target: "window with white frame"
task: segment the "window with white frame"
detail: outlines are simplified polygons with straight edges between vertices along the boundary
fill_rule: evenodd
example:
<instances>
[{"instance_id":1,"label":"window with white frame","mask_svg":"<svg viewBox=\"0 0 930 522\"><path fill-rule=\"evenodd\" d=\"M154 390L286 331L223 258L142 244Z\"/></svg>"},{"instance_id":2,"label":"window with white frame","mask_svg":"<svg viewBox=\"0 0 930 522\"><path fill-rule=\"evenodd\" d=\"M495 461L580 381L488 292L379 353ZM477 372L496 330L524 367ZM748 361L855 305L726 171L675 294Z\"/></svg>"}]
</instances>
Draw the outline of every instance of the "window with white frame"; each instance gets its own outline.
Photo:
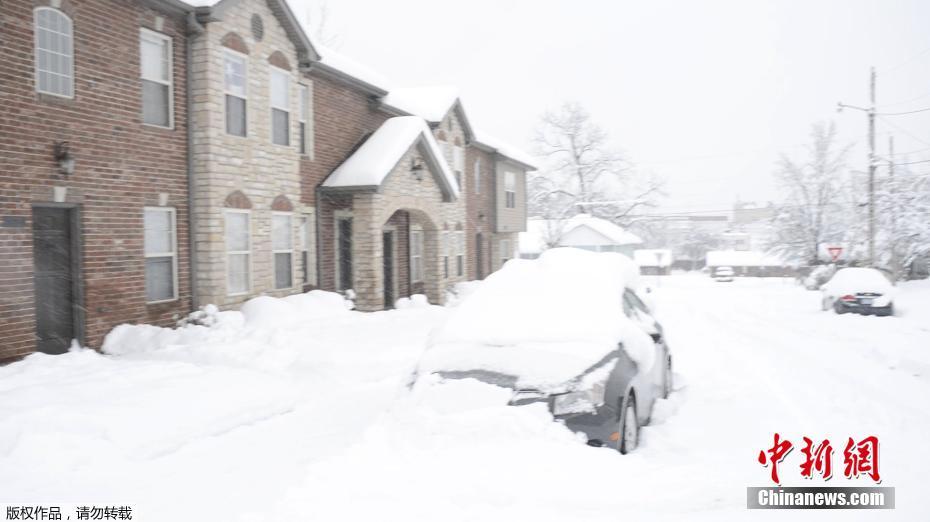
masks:
<instances>
[{"instance_id":1,"label":"window with white frame","mask_svg":"<svg viewBox=\"0 0 930 522\"><path fill-rule=\"evenodd\" d=\"M145 207L144 212L144 244L146 301L150 303L177 299L177 254L175 209L166 207Z\"/></svg>"},{"instance_id":2,"label":"window with white frame","mask_svg":"<svg viewBox=\"0 0 930 522\"><path fill-rule=\"evenodd\" d=\"M480 158L476 158L474 162L473 169L473 173L474 179L473 184L474 188L473 189L475 194L480 194L481 176L481 163Z\"/></svg>"},{"instance_id":3,"label":"window with white frame","mask_svg":"<svg viewBox=\"0 0 930 522\"><path fill-rule=\"evenodd\" d=\"M250 212L243 210L227 210L225 216L225 237L227 256L227 294L232 295L245 294L250 291L251 283L251 250L250 227Z\"/></svg>"},{"instance_id":4,"label":"window with white frame","mask_svg":"<svg viewBox=\"0 0 930 522\"><path fill-rule=\"evenodd\" d=\"M247 56L229 49L225 49L224 60L224 69L226 132L231 135L245 137L247 133Z\"/></svg>"},{"instance_id":5,"label":"window with white frame","mask_svg":"<svg viewBox=\"0 0 930 522\"><path fill-rule=\"evenodd\" d=\"M503 266L511 257L513 252L512 252L510 244L510 240L500 240L499 245L500 251L499 255L500 259L500 265Z\"/></svg>"},{"instance_id":6,"label":"window with white frame","mask_svg":"<svg viewBox=\"0 0 930 522\"><path fill-rule=\"evenodd\" d=\"M465 249L465 231L458 231L455 233L456 243L456 276L464 276L465 269L464 265Z\"/></svg>"},{"instance_id":7,"label":"window with white frame","mask_svg":"<svg viewBox=\"0 0 930 522\"><path fill-rule=\"evenodd\" d=\"M172 42L171 37L142 28L140 32L140 62L142 89L142 113L143 123L165 127L173 127L173 90Z\"/></svg>"},{"instance_id":8,"label":"window with white frame","mask_svg":"<svg viewBox=\"0 0 930 522\"><path fill-rule=\"evenodd\" d=\"M441 245L443 257L443 278L448 278L450 274L449 265L449 261L451 246L451 233L445 230L442 234L442 245Z\"/></svg>"},{"instance_id":9,"label":"window with white frame","mask_svg":"<svg viewBox=\"0 0 930 522\"><path fill-rule=\"evenodd\" d=\"M270 67L270 90L272 143L279 145L289 145L289 114L290 110L289 99L289 89L290 75L287 71L274 67Z\"/></svg>"},{"instance_id":10,"label":"window with white frame","mask_svg":"<svg viewBox=\"0 0 930 522\"><path fill-rule=\"evenodd\" d=\"M516 176L513 172L505 172L505 204L506 208L516 208Z\"/></svg>"},{"instance_id":11,"label":"window with white frame","mask_svg":"<svg viewBox=\"0 0 930 522\"><path fill-rule=\"evenodd\" d=\"M310 115L310 89L308 85L304 84L299 84L299 150L302 155L309 155L310 147L310 129L309 125Z\"/></svg>"},{"instance_id":12,"label":"window with white frame","mask_svg":"<svg viewBox=\"0 0 930 522\"><path fill-rule=\"evenodd\" d=\"M416 228L412 228L410 234L410 274L411 282L419 282L423 281L423 263L424 237L422 229Z\"/></svg>"},{"instance_id":13,"label":"window with white frame","mask_svg":"<svg viewBox=\"0 0 930 522\"><path fill-rule=\"evenodd\" d=\"M302 282L306 284L315 284L315 259L313 259L313 251L311 248L315 239L314 228L314 223L312 214L305 214L299 218L298 225L298 249L301 255L301 260Z\"/></svg>"},{"instance_id":14,"label":"window with white frame","mask_svg":"<svg viewBox=\"0 0 930 522\"><path fill-rule=\"evenodd\" d=\"M293 264L292 215L283 213L274 213L272 217L272 246L274 266L274 289L292 288L293 284Z\"/></svg>"},{"instance_id":15,"label":"window with white frame","mask_svg":"<svg viewBox=\"0 0 930 522\"><path fill-rule=\"evenodd\" d=\"M463 147L459 146L454 146L452 150L453 164L453 169L455 173L455 177L460 190L464 192L464 184L465 156L465 151Z\"/></svg>"},{"instance_id":16,"label":"window with white frame","mask_svg":"<svg viewBox=\"0 0 930 522\"><path fill-rule=\"evenodd\" d=\"M36 90L41 93L70 98L74 96L73 30L71 19L60 10L48 7L39 7L34 10L35 58Z\"/></svg>"}]
</instances>

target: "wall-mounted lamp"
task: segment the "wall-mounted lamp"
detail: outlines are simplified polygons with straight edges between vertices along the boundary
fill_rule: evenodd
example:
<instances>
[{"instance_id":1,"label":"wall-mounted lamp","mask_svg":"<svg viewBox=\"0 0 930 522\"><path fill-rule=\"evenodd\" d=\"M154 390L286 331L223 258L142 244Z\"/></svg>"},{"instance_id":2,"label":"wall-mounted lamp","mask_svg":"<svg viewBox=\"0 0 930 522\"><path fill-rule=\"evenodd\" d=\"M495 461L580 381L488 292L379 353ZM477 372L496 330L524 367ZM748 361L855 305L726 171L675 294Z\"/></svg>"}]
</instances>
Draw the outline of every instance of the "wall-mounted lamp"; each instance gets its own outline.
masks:
<instances>
[{"instance_id":1,"label":"wall-mounted lamp","mask_svg":"<svg viewBox=\"0 0 930 522\"><path fill-rule=\"evenodd\" d=\"M423 164L414 160L411 167L411 172L418 181L422 181L423 177L423 172L424 168Z\"/></svg>"},{"instance_id":2,"label":"wall-mounted lamp","mask_svg":"<svg viewBox=\"0 0 930 522\"><path fill-rule=\"evenodd\" d=\"M56 142L54 146L54 155L55 159L58 163L60 172L65 175L69 175L73 174L75 167L75 160L70 150L68 142Z\"/></svg>"}]
</instances>

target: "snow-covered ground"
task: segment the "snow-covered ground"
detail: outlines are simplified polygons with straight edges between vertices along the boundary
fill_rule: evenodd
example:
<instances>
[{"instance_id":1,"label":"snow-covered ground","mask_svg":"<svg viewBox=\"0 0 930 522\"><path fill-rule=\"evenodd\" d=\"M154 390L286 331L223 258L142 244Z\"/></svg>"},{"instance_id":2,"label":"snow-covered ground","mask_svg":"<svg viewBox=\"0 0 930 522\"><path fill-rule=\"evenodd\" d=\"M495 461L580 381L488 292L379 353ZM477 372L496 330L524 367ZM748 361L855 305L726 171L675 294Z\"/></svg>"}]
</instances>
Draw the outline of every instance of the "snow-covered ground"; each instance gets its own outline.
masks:
<instances>
[{"instance_id":1,"label":"snow-covered ground","mask_svg":"<svg viewBox=\"0 0 930 522\"><path fill-rule=\"evenodd\" d=\"M411 391L405 386L432 329L449 313L445 308L416 306L371 315L347 311L326 295L265 303L243 313L220 313L217 326L173 332L155 328L125 329L110 340L111 357L86 350L55 357L36 355L0 369L0 504L130 504L139 520L522 520L782 519L784 512L746 512L746 486L768 485L768 470L755 462L759 450L770 447L774 431L799 444L801 437L830 438L836 450L832 486L870 485L870 480L847 481L842 475L842 447L847 437L880 437L882 485L897 487L896 511L791 511L793 519L930 519L924 468L930 463L930 407L930 281L904 283L892 319L820 312L819 296L785 280L738 279L735 283L716 283L701 274L661 277L654 299L676 359L677 389L669 401L661 401L636 453L624 457L611 450L587 447L539 407L507 408L508 392L476 382L421 383ZM800 478L798 448L781 464L782 485L819 485Z\"/></svg>"}]
</instances>

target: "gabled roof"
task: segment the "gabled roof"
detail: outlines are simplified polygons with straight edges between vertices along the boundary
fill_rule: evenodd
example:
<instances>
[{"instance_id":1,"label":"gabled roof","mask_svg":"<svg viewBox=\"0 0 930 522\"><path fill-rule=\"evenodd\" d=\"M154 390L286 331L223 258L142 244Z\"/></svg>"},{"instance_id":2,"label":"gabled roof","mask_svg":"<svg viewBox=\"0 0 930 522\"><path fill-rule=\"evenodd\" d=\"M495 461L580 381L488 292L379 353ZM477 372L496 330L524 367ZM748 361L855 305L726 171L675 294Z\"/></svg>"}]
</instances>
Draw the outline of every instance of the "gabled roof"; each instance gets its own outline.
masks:
<instances>
[{"instance_id":1,"label":"gabled roof","mask_svg":"<svg viewBox=\"0 0 930 522\"><path fill-rule=\"evenodd\" d=\"M478 147L483 149L489 152L496 153L518 164L527 170L537 170L535 159L530 156L521 150L494 137L487 134L479 129L475 129L475 133L474 144Z\"/></svg>"},{"instance_id":2,"label":"gabled roof","mask_svg":"<svg viewBox=\"0 0 930 522\"><path fill-rule=\"evenodd\" d=\"M421 86L421 87L392 88L380 101L382 109L394 114L413 115L420 116L432 125L439 125L451 111L455 111L464 128L467 139L474 139L474 132L460 99L458 88L451 86Z\"/></svg>"},{"instance_id":3,"label":"gabled roof","mask_svg":"<svg viewBox=\"0 0 930 522\"><path fill-rule=\"evenodd\" d=\"M456 199L460 193L454 176L447 166L441 151L430 130L422 118L415 116L402 116L388 119L348 158L331 173L321 185L325 189L362 190L379 189L389 174L413 145L420 145L437 182L447 199Z\"/></svg>"},{"instance_id":4,"label":"gabled roof","mask_svg":"<svg viewBox=\"0 0 930 522\"><path fill-rule=\"evenodd\" d=\"M519 233L519 244L521 253L538 253L546 249L550 246L573 246L562 242L568 234L580 228L589 228L615 245L638 245L643 243L642 239L619 226L609 221L586 214L579 214L570 218L564 219L552 219L530 218L527 222L527 231Z\"/></svg>"},{"instance_id":5,"label":"gabled roof","mask_svg":"<svg viewBox=\"0 0 930 522\"><path fill-rule=\"evenodd\" d=\"M388 80L380 74L367 66L356 61L328 47L317 44L317 48L321 55L319 61L313 64L312 68L324 74L349 83L375 96L383 96L390 91Z\"/></svg>"},{"instance_id":6,"label":"gabled roof","mask_svg":"<svg viewBox=\"0 0 930 522\"><path fill-rule=\"evenodd\" d=\"M269 7L274 14L297 49L299 65L306 66L311 61L319 60L320 56L310 39L291 9L287 0L266 0ZM223 13L228 7L241 0L180 0L184 3L192 7L197 15L198 21L207 21L215 19L222 19Z\"/></svg>"}]
</instances>

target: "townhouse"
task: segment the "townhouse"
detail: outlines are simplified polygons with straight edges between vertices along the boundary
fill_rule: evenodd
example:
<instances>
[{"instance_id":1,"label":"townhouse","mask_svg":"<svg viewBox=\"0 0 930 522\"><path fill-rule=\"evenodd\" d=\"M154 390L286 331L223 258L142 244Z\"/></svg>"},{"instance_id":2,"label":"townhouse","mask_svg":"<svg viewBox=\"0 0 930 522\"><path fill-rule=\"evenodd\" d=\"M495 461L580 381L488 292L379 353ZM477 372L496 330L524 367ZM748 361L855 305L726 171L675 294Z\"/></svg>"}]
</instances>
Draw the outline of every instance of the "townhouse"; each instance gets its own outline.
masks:
<instances>
[{"instance_id":1,"label":"townhouse","mask_svg":"<svg viewBox=\"0 0 930 522\"><path fill-rule=\"evenodd\" d=\"M14 38L3 38L3 77L0 176L0 259L10 261L0 268L0 361L35 351L61 352L73 339L97 347L108 330L123 321L166 325L208 302L230 309L257 295L283 296L316 288L352 294L360 311L389 308L399 298L421 292L440 304L456 283L486 276L515 254L517 233L526 228L525 178L533 160L475 129L453 88L396 89L370 70L311 42L284 0L190 0L47 0L69 20L49 22L43 10L19 0L3 4L3 31L15 28ZM55 34L50 67L44 52L46 27ZM45 87L71 90L50 96Z\"/></svg>"},{"instance_id":2,"label":"townhouse","mask_svg":"<svg viewBox=\"0 0 930 522\"><path fill-rule=\"evenodd\" d=\"M96 346L113 326L126 322L171 323L191 310L188 216L186 14L180 5L119 0L4 0L0 5L0 361L35 352L62 353L73 341Z\"/></svg>"}]
</instances>

